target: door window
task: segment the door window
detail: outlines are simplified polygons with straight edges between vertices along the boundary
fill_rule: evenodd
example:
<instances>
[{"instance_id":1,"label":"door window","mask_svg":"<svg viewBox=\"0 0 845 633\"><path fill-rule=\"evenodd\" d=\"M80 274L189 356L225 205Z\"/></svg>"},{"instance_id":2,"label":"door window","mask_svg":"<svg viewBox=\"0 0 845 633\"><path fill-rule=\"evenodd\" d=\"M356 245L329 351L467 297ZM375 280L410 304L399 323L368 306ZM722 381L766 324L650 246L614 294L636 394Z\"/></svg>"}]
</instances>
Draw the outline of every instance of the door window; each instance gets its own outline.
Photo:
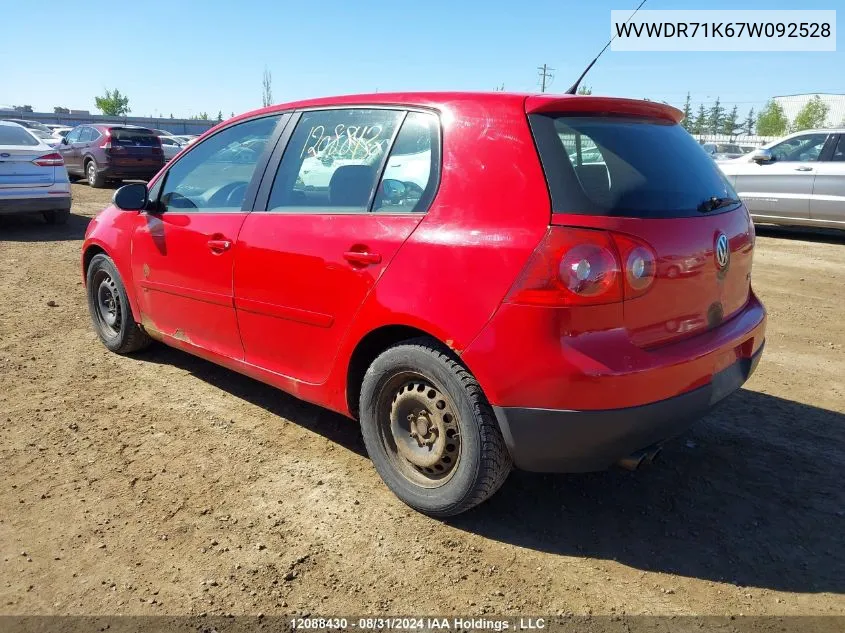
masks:
<instances>
[{"instance_id":1,"label":"door window","mask_svg":"<svg viewBox=\"0 0 845 633\"><path fill-rule=\"evenodd\" d=\"M838 141L837 146L831 158L832 161L845 161L845 134L840 134Z\"/></svg>"},{"instance_id":2,"label":"door window","mask_svg":"<svg viewBox=\"0 0 845 633\"><path fill-rule=\"evenodd\" d=\"M68 133L66 137L68 144L73 144L71 143L79 142L79 138L83 128L75 128Z\"/></svg>"},{"instance_id":3,"label":"door window","mask_svg":"<svg viewBox=\"0 0 845 633\"><path fill-rule=\"evenodd\" d=\"M88 142L93 141L96 137L96 131L90 127L86 127L82 129L79 139L79 142Z\"/></svg>"},{"instance_id":4,"label":"door window","mask_svg":"<svg viewBox=\"0 0 845 633\"><path fill-rule=\"evenodd\" d=\"M166 173L159 200L161 211L176 210L182 212L200 211L209 212L229 212L241 209L245 199L245 195L258 163L281 115L275 115L235 124L192 146L190 150L175 162Z\"/></svg>"},{"instance_id":5,"label":"door window","mask_svg":"<svg viewBox=\"0 0 845 633\"><path fill-rule=\"evenodd\" d=\"M268 209L302 212L315 212L352 213L368 211L385 158L403 114L397 110L373 109L339 109L303 112L291 137L277 171L269 198Z\"/></svg>"},{"instance_id":6,"label":"door window","mask_svg":"<svg viewBox=\"0 0 845 633\"><path fill-rule=\"evenodd\" d=\"M808 134L789 139L769 148L775 161L786 162L810 162L818 160L827 138L827 134Z\"/></svg>"},{"instance_id":7,"label":"door window","mask_svg":"<svg viewBox=\"0 0 845 633\"><path fill-rule=\"evenodd\" d=\"M439 168L439 124L436 116L428 113L412 112L407 115L391 149L373 207L373 211L392 212L424 212L433 198L437 184L437 172Z\"/></svg>"}]
</instances>

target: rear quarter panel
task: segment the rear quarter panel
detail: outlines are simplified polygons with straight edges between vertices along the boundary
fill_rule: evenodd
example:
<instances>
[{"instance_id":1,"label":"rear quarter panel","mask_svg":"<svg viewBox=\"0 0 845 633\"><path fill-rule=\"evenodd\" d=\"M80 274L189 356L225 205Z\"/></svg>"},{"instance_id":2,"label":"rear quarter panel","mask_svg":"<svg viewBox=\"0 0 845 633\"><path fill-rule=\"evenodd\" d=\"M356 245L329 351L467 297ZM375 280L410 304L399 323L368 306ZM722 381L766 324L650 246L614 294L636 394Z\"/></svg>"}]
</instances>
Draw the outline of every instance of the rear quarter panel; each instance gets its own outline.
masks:
<instances>
[{"instance_id":1,"label":"rear quarter panel","mask_svg":"<svg viewBox=\"0 0 845 633\"><path fill-rule=\"evenodd\" d=\"M459 354L466 349L494 313L548 227L550 216L550 202L544 177L525 114L523 98L514 97L512 101L465 101L443 104L441 111L443 146L440 188L428 213L399 251L361 307L340 348L328 383L333 409L346 408L346 374L350 355L364 335L384 325L407 325L429 333Z\"/></svg>"}]
</instances>

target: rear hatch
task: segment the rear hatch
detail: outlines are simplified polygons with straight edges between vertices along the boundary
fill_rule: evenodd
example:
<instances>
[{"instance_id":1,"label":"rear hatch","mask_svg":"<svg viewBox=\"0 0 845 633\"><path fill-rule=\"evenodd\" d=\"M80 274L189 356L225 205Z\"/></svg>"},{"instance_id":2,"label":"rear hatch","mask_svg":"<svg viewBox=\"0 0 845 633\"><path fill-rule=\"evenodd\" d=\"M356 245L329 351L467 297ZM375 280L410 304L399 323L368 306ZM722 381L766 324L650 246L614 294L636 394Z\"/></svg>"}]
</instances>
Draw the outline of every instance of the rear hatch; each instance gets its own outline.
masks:
<instances>
[{"instance_id":1,"label":"rear hatch","mask_svg":"<svg viewBox=\"0 0 845 633\"><path fill-rule=\"evenodd\" d=\"M49 187L55 182L54 167L49 167L36 165L33 161L53 151L44 145L20 126L0 125L0 188L18 188Z\"/></svg>"},{"instance_id":2,"label":"rear hatch","mask_svg":"<svg viewBox=\"0 0 845 633\"><path fill-rule=\"evenodd\" d=\"M644 258L653 278L646 292L625 294L623 309L624 325L633 343L646 349L710 330L741 310L748 300L754 236L749 214L714 162L678 123L678 110L649 102L589 97L560 98L557 105L549 100L528 101L529 118L553 200L551 224L599 229L611 232L621 271L628 275L633 248L642 245L653 259Z\"/></svg>"},{"instance_id":3,"label":"rear hatch","mask_svg":"<svg viewBox=\"0 0 845 633\"><path fill-rule=\"evenodd\" d=\"M109 131L110 138L108 151L113 163L120 166L137 168L160 167L164 161L163 152L160 141L156 135L150 130L142 128L120 127L112 127Z\"/></svg>"}]
</instances>

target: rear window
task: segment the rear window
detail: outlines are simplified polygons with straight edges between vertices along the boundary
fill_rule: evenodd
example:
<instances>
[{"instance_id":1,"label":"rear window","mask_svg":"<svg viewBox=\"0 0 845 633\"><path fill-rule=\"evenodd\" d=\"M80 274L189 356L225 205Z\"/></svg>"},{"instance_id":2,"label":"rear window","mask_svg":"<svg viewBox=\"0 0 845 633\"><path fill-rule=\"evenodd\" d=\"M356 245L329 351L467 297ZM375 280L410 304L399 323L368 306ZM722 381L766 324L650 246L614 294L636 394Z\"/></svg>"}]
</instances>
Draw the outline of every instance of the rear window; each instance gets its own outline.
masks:
<instances>
[{"instance_id":1,"label":"rear window","mask_svg":"<svg viewBox=\"0 0 845 633\"><path fill-rule=\"evenodd\" d=\"M152 131L145 129L112 128L110 131L111 141L114 144L126 146L152 146L150 147L160 146L158 138Z\"/></svg>"},{"instance_id":2,"label":"rear window","mask_svg":"<svg viewBox=\"0 0 845 633\"><path fill-rule=\"evenodd\" d=\"M529 118L549 187L554 211L564 213L651 218L681 217L699 215L704 205L713 198L736 198L736 194L717 166L699 145L680 125L664 120L633 117L595 116L573 116L533 114ZM722 206L721 211L730 210L733 206Z\"/></svg>"},{"instance_id":3,"label":"rear window","mask_svg":"<svg viewBox=\"0 0 845 633\"><path fill-rule=\"evenodd\" d=\"M41 143L23 128L18 126L6 125L0 125L0 145L38 146Z\"/></svg>"}]
</instances>

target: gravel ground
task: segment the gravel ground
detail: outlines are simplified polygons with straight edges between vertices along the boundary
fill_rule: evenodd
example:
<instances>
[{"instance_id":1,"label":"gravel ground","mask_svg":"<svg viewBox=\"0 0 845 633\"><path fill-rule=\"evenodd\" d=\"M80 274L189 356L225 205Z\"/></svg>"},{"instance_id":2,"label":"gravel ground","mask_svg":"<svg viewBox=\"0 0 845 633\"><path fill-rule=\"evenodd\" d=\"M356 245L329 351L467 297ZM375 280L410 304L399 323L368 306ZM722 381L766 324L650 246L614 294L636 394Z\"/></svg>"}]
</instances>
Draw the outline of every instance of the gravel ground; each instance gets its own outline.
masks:
<instances>
[{"instance_id":1,"label":"gravel ground","mask_svg":"<svg viewBox=\"0 0 845 633\"><path fill-rule=\"evenodd\" d=\"M743 389L682 437L668 443L660 461L647 470L570 476L514 473L496 497L468 515L443 523L412 512L393 497L372 470L355 423L204 361L159 345L131 359L111 354L96 340L86 312L79 262L81 241L88 219L106 204L112 192L73 185L74 211L66 227L49 227L37 219L0 217L0 614L424 614L845 614L845 491L845 384L843 288L845 284L845 234L760 229L753 280L770 313L767 350L756 374Z\"/></svg>"}]
</instances>

